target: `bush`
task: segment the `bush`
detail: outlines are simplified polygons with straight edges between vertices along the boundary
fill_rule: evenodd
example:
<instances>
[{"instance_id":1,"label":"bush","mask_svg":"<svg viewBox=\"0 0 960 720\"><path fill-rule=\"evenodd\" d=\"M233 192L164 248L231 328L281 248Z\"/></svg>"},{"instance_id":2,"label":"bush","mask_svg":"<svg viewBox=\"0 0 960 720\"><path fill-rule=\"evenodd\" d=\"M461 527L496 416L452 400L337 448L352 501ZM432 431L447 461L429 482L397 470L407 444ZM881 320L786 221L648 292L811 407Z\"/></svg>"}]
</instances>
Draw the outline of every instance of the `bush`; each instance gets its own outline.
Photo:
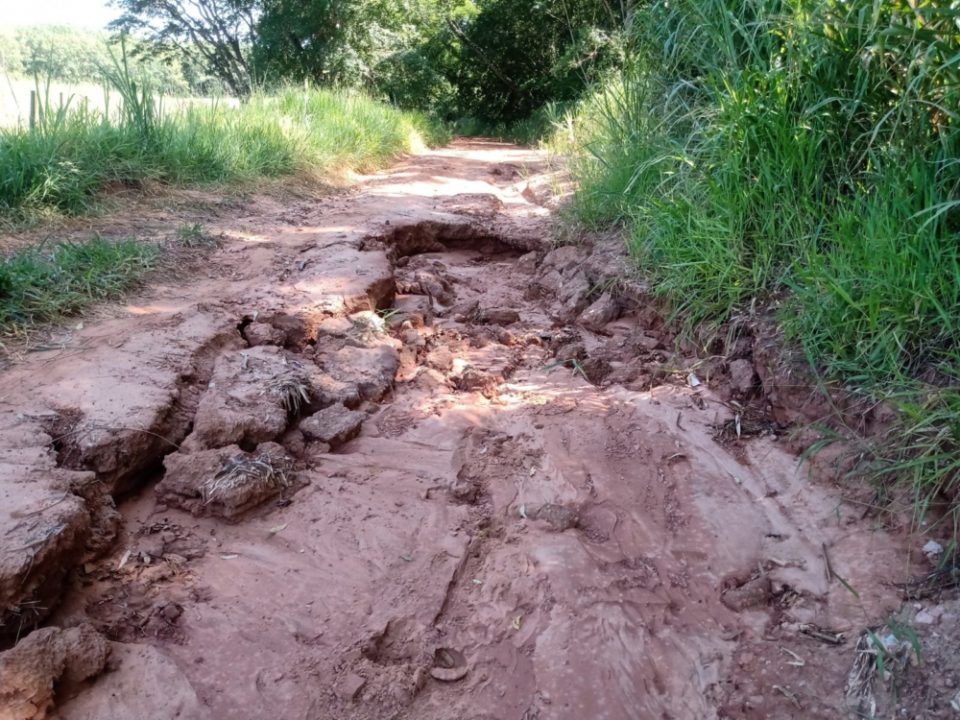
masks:
<instances>
[{"instance_id":1,"label":"bush","mask_svg":"<svg viewBox=\"0 0 960 720\"><path fill-rule=\"evenodd\" d=\"M958 9L940 2L907 4L866 0L674 0L655 2L638 13L628 70L582 103L573 123L574 173L581 185L573 212L587 224L625 223L634 258L686 323L719 323L757 307L779 307L781 325L803 348L816 370L897 403L908 428L898 447L886 446L895 467L906 468L913 457L941 457L956 450L960 402L937 402L938 434L912 420L911 409L929 405L925 398L941 397L960 369L960 204L956 199L960 180L956 107L960 106ZM928 497L956 483L956 470L937 476L928 462L915 478Z\"/></svg>"}]
</instances>

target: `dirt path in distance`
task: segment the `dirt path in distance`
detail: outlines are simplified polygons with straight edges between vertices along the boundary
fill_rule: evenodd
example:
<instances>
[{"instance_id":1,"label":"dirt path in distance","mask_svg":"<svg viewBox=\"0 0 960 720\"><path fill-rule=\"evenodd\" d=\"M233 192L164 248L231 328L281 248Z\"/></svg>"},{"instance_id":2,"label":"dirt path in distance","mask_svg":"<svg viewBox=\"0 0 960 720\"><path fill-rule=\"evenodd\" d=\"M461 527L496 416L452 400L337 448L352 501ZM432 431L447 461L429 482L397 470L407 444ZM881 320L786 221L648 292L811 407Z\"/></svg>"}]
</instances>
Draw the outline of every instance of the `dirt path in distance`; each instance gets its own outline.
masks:
<instances>
[{"instance_id":1,"label":"dirt path in distance","mask_svg":"<svg viewBox=\"0 0 960 720\"><path fill-rule=\"evenodd\" d=\"M901 543L800 465L773 429L755 438L721 445L716 429L736 419L727 398L756 394L756 380L741 368L735 389L700 381L644 308L631 307L594 276L583 249L551 245L545 158L537 152L493 143L459 142L364 179L357 192L286 207L255 203L218 222L228 238L199 277L153 288L79 332L63 351L37 353L0 375L0 605L7 652L0 660L0 719L56 717L65 719L540 720L684 718L837 718L848 710L844 687L861 630L880 621L901 602L889 581L904 576L908 557Z\"/></svg>"}]
</instances>

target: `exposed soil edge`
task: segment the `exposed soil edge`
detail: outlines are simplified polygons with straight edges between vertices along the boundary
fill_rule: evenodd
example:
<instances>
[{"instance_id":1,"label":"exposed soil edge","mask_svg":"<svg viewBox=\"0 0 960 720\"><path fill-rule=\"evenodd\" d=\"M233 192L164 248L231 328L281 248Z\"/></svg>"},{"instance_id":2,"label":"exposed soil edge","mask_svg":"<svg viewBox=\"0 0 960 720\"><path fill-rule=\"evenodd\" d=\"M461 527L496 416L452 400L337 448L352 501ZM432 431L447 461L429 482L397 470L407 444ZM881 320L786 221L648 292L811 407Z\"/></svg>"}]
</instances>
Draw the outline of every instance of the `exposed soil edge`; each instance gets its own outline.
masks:
<instances>
[{"instance_id":1,"label":"exposed soil edge","mask_svg":"<svg viewBox=\"0 0 960 720\"><path fill-rule=\"evenodd\" d=\"M838 431L841 437L876 437L890 428L894 418L892 410L887 406L833 384L826 384L817 377L784 337L775 320L769 314L731 320L718 327L705 325L694 330L695 340L685 335L676 320L670 321L661 301L638 275L621 236L588 236L575 246L580 268L589 283L591 294L570 307L571 314L578 314L605 288L615 296L621 314L635 314L645 329L673 343L684 356L698 358L701 362L698 375L717 392L729 388L730 362L749 361L759 381L752 401L764 405L769 418L778 425L802 431L813 426ZM820 437L820 432L797 432L793 445L798 455ZM842 443L830 454L831 462L843 454ZM538 253L538 264L545 260L548 253Z\"/></svg>"}]
</instances>

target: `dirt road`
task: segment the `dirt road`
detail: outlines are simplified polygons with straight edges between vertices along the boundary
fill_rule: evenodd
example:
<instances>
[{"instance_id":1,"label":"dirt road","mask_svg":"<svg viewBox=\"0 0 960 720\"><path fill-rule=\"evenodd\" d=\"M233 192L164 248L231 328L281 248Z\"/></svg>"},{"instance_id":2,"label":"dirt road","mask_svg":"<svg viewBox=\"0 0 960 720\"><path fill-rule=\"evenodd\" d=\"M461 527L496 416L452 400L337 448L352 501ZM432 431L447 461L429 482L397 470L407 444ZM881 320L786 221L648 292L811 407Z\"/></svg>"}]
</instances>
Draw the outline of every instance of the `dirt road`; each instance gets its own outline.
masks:
<instances>
[{"instance_id":1,"label":"dirt road","mask_svg":"<svg viewBox=\"0 0 960 720\"><path fill-rule=\"evenodd\" d=\"M718 442L718 429L739 423L729 400L756 401L760 389L748 363L714 381L673 351L672 336L609 281L614 250L552 246L544 158L536 152L492 143L460 143L416 157L362 182L355 193L282 205L256 201L218 222L227 239L202 271L153 288L78 332L64 350L34 354L0 376L0 603L8 646L21 641L0 662L0 718L40 718L55 698L54 716L70 720L117 718L465 719L834 718L845 712L844 688L859 633L900 603L888 582L908 561L902 546L798 462L772 424L758 437Z\"/></svg>"}]
</instances>

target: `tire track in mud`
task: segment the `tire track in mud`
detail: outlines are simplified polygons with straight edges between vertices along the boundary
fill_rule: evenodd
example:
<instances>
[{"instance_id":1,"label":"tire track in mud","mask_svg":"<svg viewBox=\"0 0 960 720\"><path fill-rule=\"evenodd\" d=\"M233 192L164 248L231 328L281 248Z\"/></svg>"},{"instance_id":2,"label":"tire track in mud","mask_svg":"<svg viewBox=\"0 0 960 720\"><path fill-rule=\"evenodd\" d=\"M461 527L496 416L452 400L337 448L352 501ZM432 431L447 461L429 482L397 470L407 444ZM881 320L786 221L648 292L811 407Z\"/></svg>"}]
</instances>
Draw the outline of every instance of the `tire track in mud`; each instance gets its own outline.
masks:
<instances>
[{"instance_id":1,"label":"tire track in mud","mask_svg":"<svg viewBox=\"0 0 960 720\"><path fill-rule=\"evenodd\" d=\"M649 312L590 271L589 249L549 247L546 210L531 202L533 183L505 184L503 169L523 160L537 173L541 157L504 146L461 146L419 158L366 182L363 191L328 212L302 207L293 226L281 231L264 219L212 259L235 267L230 280L192 288L138 326L124 318L96 331L117 341L39 375L32 367L7 374L26 391L7 395L0 413L0 458L12 472L2 491L16 509L5 523L0 595L8 609L42 601L45 610L17 628L19 635L56 614L0 658L0 718L42 718L54 695L64 718L144 717L321 719L837 717L853 648L827 648L799 632L804 627L853 631L898 603L871 568L900 562L899 543L867 526L827 488L810 482L775 437L756 438L729 452L713 438L733 415L714 389L681 381L696 363L675 354ZM858 601L824 576L820 549L828 545L834 565L861 593ZM42 538L38 522L65 529Z\"/></svg>"}]
</instances>

